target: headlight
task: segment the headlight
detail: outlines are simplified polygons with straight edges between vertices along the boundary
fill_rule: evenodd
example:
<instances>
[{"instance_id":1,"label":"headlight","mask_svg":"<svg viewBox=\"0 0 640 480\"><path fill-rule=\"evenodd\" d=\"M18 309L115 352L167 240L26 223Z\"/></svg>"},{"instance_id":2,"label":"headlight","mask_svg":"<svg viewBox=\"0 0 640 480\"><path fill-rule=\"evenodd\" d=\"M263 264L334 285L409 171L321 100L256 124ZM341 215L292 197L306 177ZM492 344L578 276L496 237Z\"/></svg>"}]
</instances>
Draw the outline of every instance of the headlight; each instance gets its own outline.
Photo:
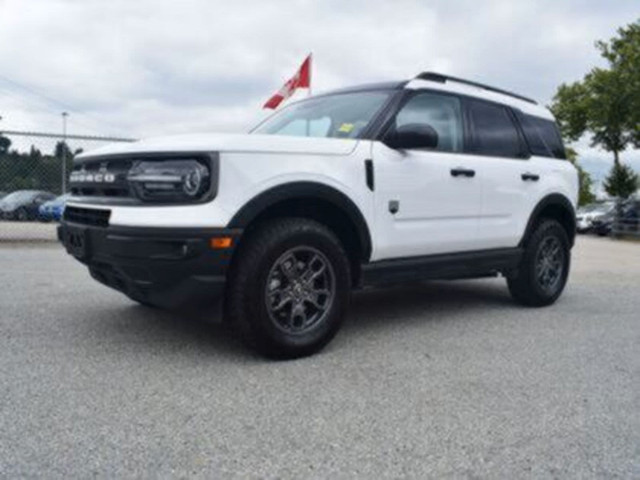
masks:
<instances>
[{"instance_id":1,"label":"headlight","mask_svg":"<svg viewBox=\"0 0 640 480\"><path fill-rule=\"evenodd\" d=\"M134 164L127 174L127 180L138 197L144 201L173 202L197 200L210 190L211 182L211 175L209 169L201 163L195 160L168 160L166 161L141 161Z\"/></svg>"}]
</instances>

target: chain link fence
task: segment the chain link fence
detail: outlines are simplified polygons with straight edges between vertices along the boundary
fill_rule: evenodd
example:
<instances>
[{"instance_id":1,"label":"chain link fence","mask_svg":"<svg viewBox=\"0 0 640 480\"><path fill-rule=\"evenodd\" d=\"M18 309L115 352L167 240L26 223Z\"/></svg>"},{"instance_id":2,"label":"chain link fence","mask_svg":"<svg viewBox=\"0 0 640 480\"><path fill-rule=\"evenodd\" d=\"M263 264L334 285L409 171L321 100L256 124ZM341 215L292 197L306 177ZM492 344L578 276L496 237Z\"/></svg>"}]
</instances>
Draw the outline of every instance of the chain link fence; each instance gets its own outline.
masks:
<instances>
[{"instance_id":1,"label":"chain link fence","mask_svg":"<svg viewBox=\"0 0 640 480\"><path fill-rule=\"evenodd\" d=\"M0 131L0 241L52 241L56 239L56 225L63 211L68 178L75 155L114 142L128 142L132 139L110 137L63 135L38 132L6 131Z\"/></svg>"},{"instance_id":2,"label":"chain link fence","mask_svg":"<svg viewBox=\"0 0 640 480\"><path fill-rule=\"evenodd\" d=\"M64 195L67 191L67 181L75 155L114 142L129 142L133 139L109 137L65 135L37 132L10 131L0 131L0 242L54 241L56 237L56 226L64 207ZM617 202L616 210L595 224L593 229L600 235L610 235L617 238L624 237L640 238L640 200Z\"/></svg>"}]
</instances>

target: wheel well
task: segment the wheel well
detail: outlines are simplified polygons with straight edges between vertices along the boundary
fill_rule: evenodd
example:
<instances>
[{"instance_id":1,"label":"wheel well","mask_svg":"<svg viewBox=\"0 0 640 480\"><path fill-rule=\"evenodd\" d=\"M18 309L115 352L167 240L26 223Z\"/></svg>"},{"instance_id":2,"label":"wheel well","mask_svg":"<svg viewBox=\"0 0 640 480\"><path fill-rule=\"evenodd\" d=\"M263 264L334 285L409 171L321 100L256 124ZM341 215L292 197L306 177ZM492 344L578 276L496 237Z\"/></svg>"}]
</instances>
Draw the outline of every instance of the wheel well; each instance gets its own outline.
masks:
<instances>
[{"instance_id":1,"label":"wheel well","mask_svg":"<svg viewBox=\"0 0 640 480\"><path fill-rule=\"evenodd\" d=\"M569 201L562 196L561 199L557 198L549 198L539 203L531 217L524 236L522 242L526 241L533 232L534 227L542 218L553 219L559 222L565 230L571 246L575 243L576 228L575 211Z\"/></svg>"},{"instance_id":2,"label":"wheel well","mask_svg":"<svg viewBox=\"0 0 640 480\"><path fill-rule=\"evenodd\" d=\"M268 206L252 219L246 227L242 236L243 239L249 237L253 231L266 222L275 218L292 217L299 217L314 220L328 227L339 239L348 255L351 268L353 286L359 285L361 274L361 263L367 260L369 252L365 251L357 227L347 213L342 209L328 200L310 197L306 198L292 198L280 201ZM237 248L241 248L242 240Z\"/></svg>"}]
</instances>

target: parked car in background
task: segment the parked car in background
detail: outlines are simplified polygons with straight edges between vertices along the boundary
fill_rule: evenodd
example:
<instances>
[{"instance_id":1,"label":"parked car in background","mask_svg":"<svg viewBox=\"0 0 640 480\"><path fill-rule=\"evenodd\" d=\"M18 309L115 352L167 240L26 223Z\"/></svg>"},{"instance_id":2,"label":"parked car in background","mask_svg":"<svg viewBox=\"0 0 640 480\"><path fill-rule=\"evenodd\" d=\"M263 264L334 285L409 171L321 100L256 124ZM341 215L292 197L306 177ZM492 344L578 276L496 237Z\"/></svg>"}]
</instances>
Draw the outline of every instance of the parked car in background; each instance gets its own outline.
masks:
<instances>
[{"instance_id":1,"label":"parked car in background","mask_svg":"<svg viewBox=\"0 0 640 480\"><path fill-rule=\"evenodd\" d=\"M635 200L630 200L624 205L621 216L616 225L614 225L617 232L621 234L632 233L638 233L640 230L640 201Z\"/></svg>"},{"instance_id":2,"label":"parked car in background","mask_svg":"<svg viewBox=\"0 0 640 480\"><path fill-rule=\"evenodd\" d=\"M594 220L599 219L614 211L615 205L613 202L607 202L603 203L595 203L584 206L578 209L576 213L576 228L579 233L585 233L592 230Z\"/></svg>"},{"instance_id":3,"label":"parked car in background","mask_svg":"<svg viewBox=\"0 0 640 480\"><path fill-rule=\"evenodd\" d=\"M40 205L47 201L54 199L55 195L45 191L27 190L21 190L12 193L0 200L0 218L7 220L15 220L24 221L37 219L39 216L39 209Z\"/></svg>"},{"instance_id":4,"label":"parked car in background","mask_svg":"<svg viewBox=\"0 0 640 480\"><path fill-rule=\"evenodd\" d=\"M64 194L44 203L40 206L38 211L39 215L39 219L43 221L59 221L61 218L64 211L65 205L67 200L70 196L70 194Z\"/></svg>"},{"instance_id":5,"label":"parked car in background","mask_svg":"<svg viewBox=\"0 0 640 480\"><path fill-rule=\"evenodd\" d=\"M640 225L640 201L626 201L620 208L620 218L618 221L618 228L621 233L628 232L638 232ZM609 235L613 232L616 221L616 217L618 213L615 205L611 210L604 215L593 220L592 228L593 232L600 236L605 236Z\"/></svg>"}]
</instances>

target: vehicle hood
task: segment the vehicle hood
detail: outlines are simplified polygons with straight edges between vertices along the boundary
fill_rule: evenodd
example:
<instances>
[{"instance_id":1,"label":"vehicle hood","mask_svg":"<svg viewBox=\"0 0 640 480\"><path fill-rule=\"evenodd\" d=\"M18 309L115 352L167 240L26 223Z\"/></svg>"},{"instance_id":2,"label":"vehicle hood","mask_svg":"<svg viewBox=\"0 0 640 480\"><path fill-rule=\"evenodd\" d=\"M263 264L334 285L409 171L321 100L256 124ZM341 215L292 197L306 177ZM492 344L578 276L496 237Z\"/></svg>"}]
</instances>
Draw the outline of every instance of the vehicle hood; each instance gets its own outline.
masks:
<instances>
[{"instance_id":1,"label":"vehicle hood","mask_svg":"<svg viewBox=\"0 0 640 480\"><path fill-rule=\"evenodd\" d=\"M189 134L174 136L151 138L130 143L111 144L80 155L76 158L80 160L96 156L117 154L138 153L181 152L235 152L258 153L307 154L338 155L347 155L353 151L359 140L346 139L303 137L249 134Z\"/></svg>"}]
</instances>

